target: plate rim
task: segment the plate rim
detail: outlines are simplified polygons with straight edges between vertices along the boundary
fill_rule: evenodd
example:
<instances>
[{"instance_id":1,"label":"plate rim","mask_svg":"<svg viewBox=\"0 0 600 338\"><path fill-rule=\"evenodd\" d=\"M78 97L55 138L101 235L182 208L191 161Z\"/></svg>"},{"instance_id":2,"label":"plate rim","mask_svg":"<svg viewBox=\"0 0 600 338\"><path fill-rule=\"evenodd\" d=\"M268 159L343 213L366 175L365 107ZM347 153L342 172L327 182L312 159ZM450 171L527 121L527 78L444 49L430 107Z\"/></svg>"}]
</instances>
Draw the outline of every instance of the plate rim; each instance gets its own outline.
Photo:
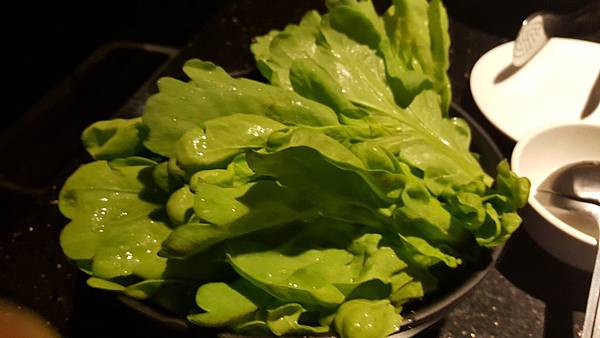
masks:
<instances>
[{"instance_id":1,"label":"plate rim","mask_svg":"<svg viewBox=\"0 0 600 338\"><path fill-rule=\"evenodd\" d=\"M560 122L556 121L535 127L519 136L517 133L504 126L503 123L499 123L497 116L499 114L493 114L486 110L482 109L482 105L481 96L477 95L477 90L473 90L476 86L475 82L478 75L472 75L481 73L477 70L483 67L481 61L492 53L502 48L510 48L512 51L512 47L514 44L514 39L495 46L487 51L479 57L471 69L469 80L469 89L472 97L477 107L484 117L497 129L513 141L517 142L530 134L543 129L559 125L570 123L574 123L578 121L582 121L586 123L595 124L594 121L578 120L572 120ZM562 37L550 37L549 42L554 40L554 42L570 44L584 45L591 46L588 48L600 48L600 43L586 40ZM512 70L513 74L517 72L528 65L526 64L520 67L516 67ZM506 68L507 69L513 67L511 62Z\"/></svg>"}]
</instances>

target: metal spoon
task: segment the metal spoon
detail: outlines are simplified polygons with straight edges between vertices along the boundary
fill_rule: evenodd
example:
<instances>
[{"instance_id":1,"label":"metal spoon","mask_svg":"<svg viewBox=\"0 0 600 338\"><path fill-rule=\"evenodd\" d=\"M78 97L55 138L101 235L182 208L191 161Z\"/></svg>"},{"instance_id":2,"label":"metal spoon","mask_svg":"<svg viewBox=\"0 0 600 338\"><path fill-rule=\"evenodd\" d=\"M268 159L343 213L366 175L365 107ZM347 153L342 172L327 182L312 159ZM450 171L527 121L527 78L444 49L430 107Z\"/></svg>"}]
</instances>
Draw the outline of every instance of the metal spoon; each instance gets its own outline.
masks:
<instances>
[{"instance_id":1,"label":"metal spoon","mask_svg":"<svg viewBox=\"0 0 600 338\"><path fill-rule=\"evenodd\" d=\"M600 202L600 161L586 161L567 165L560 168L547 177L538 187L536 197L547 207L549 211L555 213L556 208L579 213L595 220L597 232L597 245L600 249ZM600 308L599 304L600 298L600 250L598 248L589 292L583 329L583 338L600 338Z\"/></svg>"}]
</instances>

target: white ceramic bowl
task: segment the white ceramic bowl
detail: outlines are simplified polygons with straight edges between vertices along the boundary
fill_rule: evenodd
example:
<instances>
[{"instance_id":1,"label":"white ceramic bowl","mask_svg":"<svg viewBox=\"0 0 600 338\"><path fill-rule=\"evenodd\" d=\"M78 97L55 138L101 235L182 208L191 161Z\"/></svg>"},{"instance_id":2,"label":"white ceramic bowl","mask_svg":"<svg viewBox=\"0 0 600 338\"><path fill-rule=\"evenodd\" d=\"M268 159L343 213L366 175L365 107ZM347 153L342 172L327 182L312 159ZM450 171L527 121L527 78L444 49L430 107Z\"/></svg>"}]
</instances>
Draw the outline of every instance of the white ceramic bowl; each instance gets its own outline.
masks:
<instances>
[{"instance_id":1,"label":"white ceramic bowl","mask_svg":"<svg viewBox=\"0 0 600 338\"><path fill-rule=\"evenodd\" d=\"M538 186L550 173L567 164L587 160L600 160L600 126L582 123L575 123L555 126L536 131L528 135L519 141L514 149L511 161L513 170L519 175L528 177L531 181L531 191L528 202L530 207L525 210L525 228L540 246L557 258L573 266L584 270L591 271L593 266L597 242L595 238L567 224L546 209L536 198L536 191Z\"/></svg>"}]
</instances>

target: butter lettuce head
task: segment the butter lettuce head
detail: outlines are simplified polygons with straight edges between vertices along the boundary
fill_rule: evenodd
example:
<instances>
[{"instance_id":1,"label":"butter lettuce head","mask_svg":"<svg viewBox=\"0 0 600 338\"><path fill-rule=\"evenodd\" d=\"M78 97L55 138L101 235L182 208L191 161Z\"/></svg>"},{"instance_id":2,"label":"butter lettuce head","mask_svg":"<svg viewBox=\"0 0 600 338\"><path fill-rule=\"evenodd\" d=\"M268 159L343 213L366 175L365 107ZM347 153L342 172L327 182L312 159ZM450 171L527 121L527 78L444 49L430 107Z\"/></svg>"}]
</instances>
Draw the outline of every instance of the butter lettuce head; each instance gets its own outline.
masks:
<instances>
[{"instance_id":1,"label":"butter lettuce head","mask_svg":"<svg viewBox=\"0 0 600 338\"><path fill-rule=\"evenodd\" d=\"M183 68L190 81L162 78L158 83L159 92L148 100L142 117L128 120L116 119L94 123L82 133L82 142L95 161L81 166L61 187L59 209L69 221L59 237L64 252L89 276L88 285L157 304L199 326L215 327L250 335L309 335L332 332L343 338L380 338L399 330L407 304L424 299L434 290L443 291L446 275L460 267L467 270L472 262L508 239L522 221L517 212L528 201L529 181L512 173L506 161L499 163L494 177L483 171L476 155L470 152L471 132L465 121L447 115L451 97L448 76L448 20L441 0L395 0L383 14L378 14L369 0L327 0L327 13L308 12L300 22L256 38L251 47L258 67L269 83L231 77L213 62L188 60Z\"/></svg>"}]
</instances>

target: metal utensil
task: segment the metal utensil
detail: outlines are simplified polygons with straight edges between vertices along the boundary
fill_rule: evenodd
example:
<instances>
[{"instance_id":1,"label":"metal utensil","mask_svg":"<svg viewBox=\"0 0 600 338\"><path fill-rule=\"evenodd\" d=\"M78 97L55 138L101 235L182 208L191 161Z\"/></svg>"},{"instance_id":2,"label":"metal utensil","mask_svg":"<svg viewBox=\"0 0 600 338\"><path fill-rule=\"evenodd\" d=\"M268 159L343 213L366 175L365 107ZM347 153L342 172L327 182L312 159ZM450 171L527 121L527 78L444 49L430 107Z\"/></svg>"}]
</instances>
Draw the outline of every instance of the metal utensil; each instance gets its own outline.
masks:
<instances>
[{"instance_id":1,"label":"metal utensil","mask_svg":"<svg viewBox=\"0 0 600 338\"><path fill-rule=\"evenodd\" d=\"M600 0L593 0L591 3L578 10L568 14L560 15L544 11L535 12L527 17L523 22L516 39L513 49L513 56L512 63L515 67L519 67L525 64L539 52L550 38L556 36L573 36L592 32L600 28Z\"/></svg>"},{"instance_id":2,"label":"metal utensil","mask_svg":"<svg viewBox=\"0 0 600 338\"><path fill-rule=\"evenodd\" d=\"M553 208L557 208L584 213L592 217L595 221L600 237L600 161L586 161L567 165L560 168L547 177L538 187L536 196L544 205L549 206L548 210L552 212ZM598 248L588 297L582 338L600 338L600 238L597 237L597 244Z\"/></svg>"},{"instance_id":3,"label":"metal utensil","mask_svg":"<svg viewBox=\"0 0 600 338\"><path fill-rule=\"evenodd\" d=\"M538 192L542 191L551 193L572 199L595 204L600 206L600 161L582 161L566 165L556 170L543 181L537 188Z\"/></svg>"}]
</instances>

